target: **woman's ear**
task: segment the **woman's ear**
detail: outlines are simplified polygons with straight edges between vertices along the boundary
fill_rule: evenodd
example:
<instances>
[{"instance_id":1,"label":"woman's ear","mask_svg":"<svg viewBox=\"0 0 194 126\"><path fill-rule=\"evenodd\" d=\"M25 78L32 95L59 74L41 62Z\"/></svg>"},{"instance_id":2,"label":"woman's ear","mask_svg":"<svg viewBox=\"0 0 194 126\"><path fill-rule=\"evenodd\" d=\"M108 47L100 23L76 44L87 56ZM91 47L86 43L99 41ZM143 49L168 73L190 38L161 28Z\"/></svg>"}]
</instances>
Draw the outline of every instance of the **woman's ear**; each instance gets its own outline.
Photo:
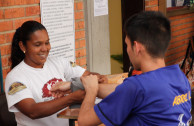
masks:
<instances>
[{"instance_id":1,"label":"woman's ear","mask_svg":"<svg viewBox=\"0 0 194 126\"><path fill-rule=\"evenodd\" d=\"M19 46L21 50L21 51L25 53L26 51L26 49L22 41L19 42Z\"/></svg>"}]
</instances>

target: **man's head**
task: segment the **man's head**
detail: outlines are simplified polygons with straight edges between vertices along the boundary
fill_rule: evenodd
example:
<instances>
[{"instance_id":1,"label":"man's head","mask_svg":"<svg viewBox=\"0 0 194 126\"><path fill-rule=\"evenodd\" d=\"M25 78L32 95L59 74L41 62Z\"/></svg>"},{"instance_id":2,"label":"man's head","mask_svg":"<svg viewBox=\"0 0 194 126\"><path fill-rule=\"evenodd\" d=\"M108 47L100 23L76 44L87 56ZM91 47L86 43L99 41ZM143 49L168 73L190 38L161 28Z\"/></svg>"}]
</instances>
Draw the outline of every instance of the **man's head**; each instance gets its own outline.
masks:
<instances>
[{"instance_id":1,"label":"man's head","mask_svg":"<svg viewBox=\"0 0 194 126\"><path fill-rule=\"evenodd\" d=\"M144 49L151 58L164 58L165 54L171 38L171 34L170 23L168 19L162 14L159 12L149 11L145 11L147 12L142 12L133 16L127 20L127 22L125 24L126 42L128 47L127 46L127 51L130 59L133 65L138 64L138 62L135 55L138 53L138 52L140 48L140 52L143 46ZM134 50L134 48L136 49L138 50Z\"/></svg>"}]
</instances>

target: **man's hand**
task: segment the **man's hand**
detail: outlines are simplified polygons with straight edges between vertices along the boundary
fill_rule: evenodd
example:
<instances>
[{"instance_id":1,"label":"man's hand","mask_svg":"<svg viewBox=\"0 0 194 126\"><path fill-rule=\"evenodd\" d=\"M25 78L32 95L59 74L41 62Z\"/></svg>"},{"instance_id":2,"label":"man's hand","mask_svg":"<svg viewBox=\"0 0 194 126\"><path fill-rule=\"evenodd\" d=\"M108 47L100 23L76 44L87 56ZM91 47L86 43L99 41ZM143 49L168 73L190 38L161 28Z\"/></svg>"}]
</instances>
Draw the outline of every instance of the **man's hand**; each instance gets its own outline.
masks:
<instances>
[{"instance_id":1,"label":"man's hand","mask_svg":"<svg viewBox=\"0 0 194 126\"><path fill-rule=\"evenodd\" d=\"M59 82L57 83L51 87L50 92L51 93L53 97L58 98L62 97L66 94L72 93L71 92L70 88L71 82Z\"/></svg>"},{"instance_id":2,"label":"man's hand","mask_svg":"<svg viewBox=\"0 0 194 126\"><path fill-rule=\"evenodd\" d=\"M93 95L93 92L96 96L97 95L98 89L98 79L96 75L90 75L88 76L83 76L82 75L81 80L84 86L86 93L91 92L92 92Z\"/></svg>"},{"instance_id":3,"label":"man's hand","mask_svg":"<svg viewBox=\"0 0 194 126\"><path fill-rule=\"evenodd\" d=\"M98 83L108 83L108 80L106 76L104 75L102 75L98 73L94 72L90 72L86 70L82 76L96 75L97 75L98 79Z\"/></svg>"},{"instance_id":4,"label":"man's hand","mask_svg":"<svg viewBox=\"0 0 194 126\"><path fill-rule=\"evenodd\" d=\"M104 75L97 75L98 77L98 82L101 83L108 83L108 78Z\"/></svg>"}]
</instances>

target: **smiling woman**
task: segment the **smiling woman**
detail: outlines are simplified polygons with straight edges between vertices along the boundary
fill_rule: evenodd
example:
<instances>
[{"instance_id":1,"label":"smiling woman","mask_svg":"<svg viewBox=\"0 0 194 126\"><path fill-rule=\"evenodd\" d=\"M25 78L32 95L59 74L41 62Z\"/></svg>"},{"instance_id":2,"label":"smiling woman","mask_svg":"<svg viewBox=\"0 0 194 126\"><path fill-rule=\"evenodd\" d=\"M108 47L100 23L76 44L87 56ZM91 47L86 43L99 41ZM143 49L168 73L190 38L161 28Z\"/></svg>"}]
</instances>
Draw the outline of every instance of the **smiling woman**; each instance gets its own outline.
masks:
<instances>
[{"instance_id":1,"label":"smiling woman","mask_svg":"<svg viewBox=\"0 0 194 126\"><path fill-rule=\"evenodd\" d=\"M52 57L48 57L49 52L51 48L49 41L49 37L46 28L41 24L35 21L27 21L20 27L22 28L17 29L12 42L11 62L12 62L11 68L11 72L7 75L5 83L5 90L8 103L8 107L9 111L14 112L18 126L22 125L35 126L51 126L56 125L58 126L63 125L68 126L68 120L64 119L62 120L57 118L56 113L60 110L72 104L80 103L83 99L85 92L81 90L71 93L68 95L54 100L54 98L49 92L51 87L57 83L61 82L66 83L70 83L71 78L79 77L91 74L95 74L99 75L99 80L103 81L103 77L96 73L92 73L76 65L72 66L70 62L62 58L57 57L57 58Z\"/></svg>"},{"instance_id":2,"label":"smiling woman","mask_svg":"<svg viewBox=\"0 0 194 126\"><path fill-rule=\"evenodd\" d=\"M42 51L47 53L47 55L45 58L45 60L48 55L49 51L51 47L50 47L48 34L45 27L41 24L35 21L27 21L29 22L25 22L21 27L17 29L13 39L12 44L11 61L12 63L11 67L12 69L17 65L24 59L25 59L25 62L29 63L33 61L34 57L34 55L36 59L36 55ZM43 50L46 48L41 48L44 47L45 47L46 44L47 50L48 51ZM42 63L44 64L44 63L46 60ZM42 46L41 45L42 43Z\"/></svg>"},{"instance_id":3,"label":"smiling woman","mask_svg":"<svg viewBox=\"0 0 194 126\"><path fill-rule=\"evenodd\" d=\"M26 43L26 47L21 40L19 43L19 45L22 51L25 52L25 57L24 61L31 66L35 68L42 68L44 64L44 63L46 60L48 55L51 48L49 41L49 39L48 34L46 30L37 30L36 32L32 33L31 37L28 43Z\"/></svg>"}]
</instances>

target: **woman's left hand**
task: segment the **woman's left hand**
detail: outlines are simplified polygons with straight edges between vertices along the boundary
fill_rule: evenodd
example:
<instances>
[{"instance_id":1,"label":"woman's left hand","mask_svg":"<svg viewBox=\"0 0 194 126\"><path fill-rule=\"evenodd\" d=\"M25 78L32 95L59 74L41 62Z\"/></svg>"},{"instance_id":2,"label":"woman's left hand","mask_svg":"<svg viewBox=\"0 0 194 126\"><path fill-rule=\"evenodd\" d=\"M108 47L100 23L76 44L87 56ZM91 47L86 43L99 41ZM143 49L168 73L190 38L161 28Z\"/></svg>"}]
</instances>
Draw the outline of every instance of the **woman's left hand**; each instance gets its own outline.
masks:
<instances>
[{"instance_id":1,"label":"woman's left hand","mask_svg":"<svg viewBox=\"0 0 194 126\"><path fill-rule=\"evenodd\" d=\"M60 98L67 94L71 93L70 86L71 82L59 82L57 83L51 87L50 92L48 93L52 94L52 95L55 99Z\"/></svg>"}]
</instances>

